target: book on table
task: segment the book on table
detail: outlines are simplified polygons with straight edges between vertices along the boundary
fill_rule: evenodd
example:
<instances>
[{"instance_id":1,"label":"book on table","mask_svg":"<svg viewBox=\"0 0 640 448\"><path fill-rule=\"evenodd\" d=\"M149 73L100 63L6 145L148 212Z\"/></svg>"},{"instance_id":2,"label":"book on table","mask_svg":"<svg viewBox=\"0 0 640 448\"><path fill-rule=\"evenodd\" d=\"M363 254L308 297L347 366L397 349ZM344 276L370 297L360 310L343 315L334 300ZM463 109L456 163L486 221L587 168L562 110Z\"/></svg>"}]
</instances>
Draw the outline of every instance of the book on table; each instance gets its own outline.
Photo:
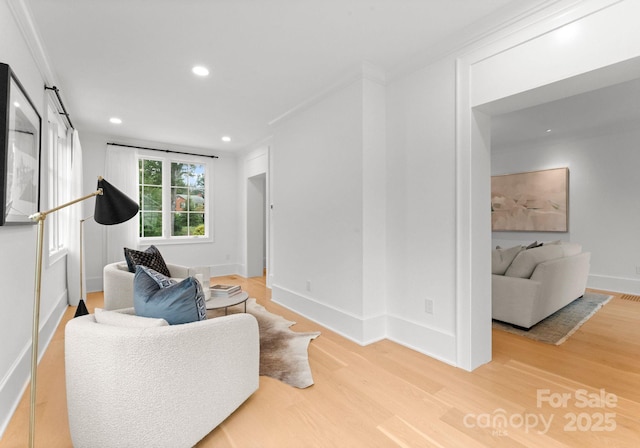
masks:
<instances>
[{"instance_id":1,"label":"book on table","mask_svg":"<svg viewBox=\"0 0 640 448\"><path fill-rule=\"evenodd\" d=\"M233 285L217 284L210 287L211 295L213 297L230 297L239 293L242 292L240 285Z\"/></svg>"}]
</instances>

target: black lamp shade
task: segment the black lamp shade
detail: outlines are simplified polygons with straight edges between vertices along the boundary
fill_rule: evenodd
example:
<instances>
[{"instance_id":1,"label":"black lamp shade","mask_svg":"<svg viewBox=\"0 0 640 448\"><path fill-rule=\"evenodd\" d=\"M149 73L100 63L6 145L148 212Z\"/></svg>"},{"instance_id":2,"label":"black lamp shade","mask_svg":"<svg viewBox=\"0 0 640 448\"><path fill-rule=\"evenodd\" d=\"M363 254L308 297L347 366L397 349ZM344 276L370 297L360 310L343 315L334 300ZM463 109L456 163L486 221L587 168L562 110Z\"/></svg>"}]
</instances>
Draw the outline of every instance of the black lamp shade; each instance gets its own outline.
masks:
<instances>
[{"instance_id":1,"label":"black lamp shade","mask_svg":"<svg viewBox=\"0 0 640 448\"><path fill-rule=\"evenodd\" d=\"M96 187L104 192L96 197L94 215L94 220L100 224L105 225L112 225L122 223L134 217L139 212L139 205L104 179L100 178Z\"/></svg>"}]
</instances>

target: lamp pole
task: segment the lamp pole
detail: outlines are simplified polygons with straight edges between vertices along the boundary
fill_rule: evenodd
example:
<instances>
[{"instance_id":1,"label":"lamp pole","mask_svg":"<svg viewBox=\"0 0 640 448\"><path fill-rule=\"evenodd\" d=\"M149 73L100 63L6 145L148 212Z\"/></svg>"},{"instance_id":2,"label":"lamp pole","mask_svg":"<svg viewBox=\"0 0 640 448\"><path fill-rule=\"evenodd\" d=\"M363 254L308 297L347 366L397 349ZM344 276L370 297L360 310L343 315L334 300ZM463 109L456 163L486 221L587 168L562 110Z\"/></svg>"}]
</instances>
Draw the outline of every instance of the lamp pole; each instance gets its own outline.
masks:
<instances>
[{"instance_id":1,"label":"lamp pole","mask_svg":"<svg viewBox=\"0 0 640 448\"><path fill-rule=\"evenodd\" d=\"M34 214L29 217L32 221L36 221L38 226L38 231L36 249L35 283L34 292L33 318L32 325L32 347L31 370L30 399L29 447L33 448L35 443L36 401L36 393L38 354L39 324L41 289L42 265L44 233L44 223L48 215L66 207L93 197L99 195L103 194L102 188L97 191L44 212L39 212Z\"/></svg>"},{"instance_id":2,"label":"lamp pole","mask_svg":"<svg viewBox=\"0 0 640 448\"><path fill-rule=\"evenodd\" d=\"M94 217L92 215L80 220L80 244L79 249L80 253L79 257L80 269L80 290L79 288L80 296L78 306L75 317L82 314L87 314L86 306L84 302L84 262L83 260L84 256L84 252L83 243L84 239L83 232L84 222Z\"/></svg>"},{"instance_id":3,"label":"lamp pole","mask_svg":"<svg viewBox=\"0 0 640 448\"><path fill-rule=\"evenodd\" d=\"M48 215L61 209L96 196L96 201L93 218L100 224L107 225L120 224L134 217L139 212L139 205L100 176L99 175L97 190L87 195L61 205L47 211L33 214L28 218L38 223L37 249L35 275L35 283L32 330L32 348L31 371L30 400L29 447L33 448L35 443L36 403L36 395L38 352L39 322L41 291L42 263L44 232L44 222ZM81 304L85 305L81 298Z\"/></svg>"}]
</instances>

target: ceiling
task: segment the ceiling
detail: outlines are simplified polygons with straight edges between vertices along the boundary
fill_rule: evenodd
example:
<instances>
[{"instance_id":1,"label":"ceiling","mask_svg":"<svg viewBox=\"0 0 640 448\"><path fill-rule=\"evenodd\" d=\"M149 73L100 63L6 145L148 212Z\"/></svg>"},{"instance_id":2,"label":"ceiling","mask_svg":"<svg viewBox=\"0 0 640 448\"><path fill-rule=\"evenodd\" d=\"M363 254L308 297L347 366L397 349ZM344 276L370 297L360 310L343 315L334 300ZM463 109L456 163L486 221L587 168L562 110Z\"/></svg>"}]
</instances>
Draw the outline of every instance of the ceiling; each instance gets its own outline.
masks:
<instances>
[{"instance_id":1,"label":"ceiling","mask_svg":"<svg viewBox=\"0 0 640 448\"><path fill-rule=\"evenodd\" d=\"M509 150L513 148L526 149L528 144L535 142L539 144L542 140L549 142L572 138L579 136L600 135L604 133L629 129L637 129L640 125L640 78L627 81L558 100L500 115L492 116L491 145L493 150Z\"/></svg>"},{"instance_id":2,"label":"ceiling","mask_svg":"<svg viewBox=\"0 0 640 448\"><path fill-rule=\"evenodd\" d=\"M64 103L78 131L99 133L114 137L200 148L209 151L238 150L259 142L270 134L269 122L336 82L355 73L365 60L383 70L389 78L413 61L426 58L485 29L543 1L522 0L89 0L26 0L46 52ZM190 71L197 63L210 69L209 77L197 78ZM110 117L120 117L122 124L109 124ZM233 139L228 144L220 140L225 134Z\"/></svg>"}]
</instances>

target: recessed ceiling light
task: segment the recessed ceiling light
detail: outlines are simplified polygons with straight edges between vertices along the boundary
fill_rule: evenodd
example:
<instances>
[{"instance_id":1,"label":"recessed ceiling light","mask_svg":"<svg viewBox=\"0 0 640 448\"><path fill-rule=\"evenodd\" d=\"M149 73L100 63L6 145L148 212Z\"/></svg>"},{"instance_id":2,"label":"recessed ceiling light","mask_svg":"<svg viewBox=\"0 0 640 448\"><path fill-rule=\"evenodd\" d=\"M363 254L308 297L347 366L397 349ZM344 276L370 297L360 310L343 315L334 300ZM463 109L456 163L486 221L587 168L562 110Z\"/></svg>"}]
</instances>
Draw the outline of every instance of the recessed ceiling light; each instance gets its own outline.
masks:
<instances>
[{"instance_id":1,"label":"recessed ceiling light","mask_svg":"<svg viewBox=\"0 0 640 448\"><path fill-rule=\"evenodd\" d=\"M231 137L227 136L224 136L220 139L225 142L229 142L231 141Z\"/></svg>"},{"instance_id":2,"label":"recessed ceiling light","mask_svg":"<svg viewBox=\"0 0 640 448\"><path fill-rule=\"evenodd\" d=\"M209 75L209 71L206 67L202 66L195 66L192 68L192 72L197 75L203 77L207 76Z\"/></svg>"},{"instance_id":3,"label":"recessed ceiling light","mask_svg":"<svg viewBox=\"0 0 640 448\"><path fill-rule=\"evenodd\" d=\"M553 131L551 129L547 129L546 132L546 133L550 133Z\"/></svg>"},{"instance_id":4,"label":"recessed ceiling light","mask_svg":"<svg viewBox=\"0 0 640 448\"><path fill-rule=\"evenodd\" d=\"M16 108L20 108L20 103L16 101L15 100L14 105Z\"/></svg>"},{"instance_id":5,"label":"recessed ceiling light","mask_svg":"<svg viewBox=\"0 0 640 448\"><path fill-rule=\"evenodd\" d=\"M122 122L121 118L113 117L108 120L113 124L121 124Z\"/></svg>"}]
</instances>

